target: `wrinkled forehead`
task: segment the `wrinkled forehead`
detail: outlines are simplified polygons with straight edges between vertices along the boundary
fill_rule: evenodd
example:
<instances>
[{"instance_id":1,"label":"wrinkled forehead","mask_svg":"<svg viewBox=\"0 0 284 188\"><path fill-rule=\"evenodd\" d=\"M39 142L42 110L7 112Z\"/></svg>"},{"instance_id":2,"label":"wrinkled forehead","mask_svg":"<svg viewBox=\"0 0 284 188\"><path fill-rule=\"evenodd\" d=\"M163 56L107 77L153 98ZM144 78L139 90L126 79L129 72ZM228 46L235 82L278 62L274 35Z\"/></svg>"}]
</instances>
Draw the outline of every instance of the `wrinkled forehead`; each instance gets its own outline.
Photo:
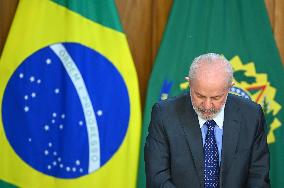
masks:
<instances>
[{"instance_id":1,"label":"wrinkled forehead","mask_svg":"<svg viewBox=\"0 0 284 188\"><path fill-rule=\"evenodd\" d=\"M220 61L216 61L214 62L209 63L203 62L205 63L201 62L200 63L197 69L196 70L196 79L200 80L201 79L211 79L207 81L214 80L218 81L227 80L229 75L226 69L226 65L223 63L218 62Z\"/></svg>"},{"instance_id":2,"label":"wrinkled forehead","mask_svg":"<svg viewBox=\"0 0 284 188\"><path fill-rule=\"evenodd\" d=\"M200 93L208 93L213 94L224 92L228 87L228 74L224 69L223 67L219 65L215 66L212 64L204 66L197 70L195 78L191 81L190 85L197 91Z\"/></svg>"}]
</instances>

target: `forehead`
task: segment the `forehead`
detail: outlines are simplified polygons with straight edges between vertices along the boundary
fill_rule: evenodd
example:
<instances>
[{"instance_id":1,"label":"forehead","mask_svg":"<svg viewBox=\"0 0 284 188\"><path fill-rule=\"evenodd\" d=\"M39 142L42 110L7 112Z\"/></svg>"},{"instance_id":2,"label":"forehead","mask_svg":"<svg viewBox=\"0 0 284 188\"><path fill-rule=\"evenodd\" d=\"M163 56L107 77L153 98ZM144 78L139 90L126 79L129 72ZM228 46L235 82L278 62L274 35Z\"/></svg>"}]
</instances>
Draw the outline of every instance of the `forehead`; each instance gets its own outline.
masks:
<instances>
[{"instance_id":1,"label":"forehead","mask_svg":"<svg viewBox=\"0 0 284 188\"><path fill-rule=\"evenodd\" d=\"M228 83L228 74L225 69L225 65L217 62L218 63L213 63L209 64L205 63L201 63L199 67L196 71L196 75L194 79L192 80L190 84L193 90L201 94L208 95L217 95L223 93Z\"/></svg>"},{"instance_id":2,"label":"forehead","mask_svg":"<svg viewBox=\"0 0 284 188\"><path fill-rule=\"evenodd\" d=\"M206 62L206 60L202 60L196 70L196 79L200 80L201 79L208 79L212 80L213 77L214 79L215 80L220 81L224 78L227 79L229 75L228 74L226 65L222 60L214 59L212 60L209 61L211 62ZM219 79L221 80L216 80Z\"/></svg>"}]
</instances>

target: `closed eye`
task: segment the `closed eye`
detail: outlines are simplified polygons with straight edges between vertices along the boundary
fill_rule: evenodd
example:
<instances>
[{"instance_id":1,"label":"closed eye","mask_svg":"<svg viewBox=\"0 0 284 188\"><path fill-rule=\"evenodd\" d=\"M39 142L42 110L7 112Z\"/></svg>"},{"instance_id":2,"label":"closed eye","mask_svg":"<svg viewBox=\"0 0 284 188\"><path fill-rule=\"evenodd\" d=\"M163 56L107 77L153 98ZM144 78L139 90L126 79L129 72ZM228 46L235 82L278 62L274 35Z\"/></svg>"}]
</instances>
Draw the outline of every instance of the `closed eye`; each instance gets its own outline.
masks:
<instances>
[{"instance_id":1,"label":"closed eye","mask_svg":"<svg viewBox=\"0 0 284 188\"><path fill-rule=\"evenodd\" d=\"M206 97L200 94L197 94L197 97L203 99L207 98Z\"/></svg>"},{"instance_id":2,"label":"closed eye","mask_svg":"<svg viewBox=\"0 0 284 188\"><path fill-rule=\"evenodd\" d=\"M211 97L212 100L218 100L222 97L221 96L217 96L215 97Z\"/></svg>"}]
</instances>

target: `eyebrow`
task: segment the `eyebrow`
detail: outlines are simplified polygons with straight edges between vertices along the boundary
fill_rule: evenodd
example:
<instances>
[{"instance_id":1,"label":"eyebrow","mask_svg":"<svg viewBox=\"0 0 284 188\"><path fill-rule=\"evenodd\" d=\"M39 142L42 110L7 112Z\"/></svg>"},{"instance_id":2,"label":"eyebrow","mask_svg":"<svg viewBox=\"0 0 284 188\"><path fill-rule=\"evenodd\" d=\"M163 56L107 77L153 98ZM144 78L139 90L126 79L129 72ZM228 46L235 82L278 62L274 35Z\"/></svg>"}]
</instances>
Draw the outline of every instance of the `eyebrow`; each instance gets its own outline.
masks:
<instances>
[{"instance_id":1,"label":"eyebrow","mask_svg":"<svg viewBox=\"0 0 284 188\"><path fill-rule=\"evenodd\" d=\"M219 95L218 95L210 97L211 98L215 98L223 96L225 94L221 94ZM207 97L203 95L196 91L195 92L196 94L202 97Z\"/></svg>"}]
</instances>

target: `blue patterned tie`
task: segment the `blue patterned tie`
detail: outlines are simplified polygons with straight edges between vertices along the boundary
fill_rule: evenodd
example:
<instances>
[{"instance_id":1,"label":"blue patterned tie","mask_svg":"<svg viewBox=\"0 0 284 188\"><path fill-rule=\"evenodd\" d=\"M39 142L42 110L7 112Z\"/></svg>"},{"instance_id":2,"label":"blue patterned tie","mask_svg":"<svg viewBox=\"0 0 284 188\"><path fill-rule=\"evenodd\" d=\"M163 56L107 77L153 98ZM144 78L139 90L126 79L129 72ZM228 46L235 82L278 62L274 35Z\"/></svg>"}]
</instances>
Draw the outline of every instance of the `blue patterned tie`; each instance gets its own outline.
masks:
<instances>
[{"instance_id":1,"label":"blue patterned tie","mask_svg":"<svg viewBox=\"0 0 284 188\"><path fill-rule=\"evenodd\" d=\"M219 158L218 149L214 133L214 129L217 123L213 120L209 120L211 121L206 121L205 124L208 128L208 129L205 140L204 147L204 173L204 178L205 188L215 188L219 187L219 170L220 172L219 165Z\"/></svg>"}]
</instances>

